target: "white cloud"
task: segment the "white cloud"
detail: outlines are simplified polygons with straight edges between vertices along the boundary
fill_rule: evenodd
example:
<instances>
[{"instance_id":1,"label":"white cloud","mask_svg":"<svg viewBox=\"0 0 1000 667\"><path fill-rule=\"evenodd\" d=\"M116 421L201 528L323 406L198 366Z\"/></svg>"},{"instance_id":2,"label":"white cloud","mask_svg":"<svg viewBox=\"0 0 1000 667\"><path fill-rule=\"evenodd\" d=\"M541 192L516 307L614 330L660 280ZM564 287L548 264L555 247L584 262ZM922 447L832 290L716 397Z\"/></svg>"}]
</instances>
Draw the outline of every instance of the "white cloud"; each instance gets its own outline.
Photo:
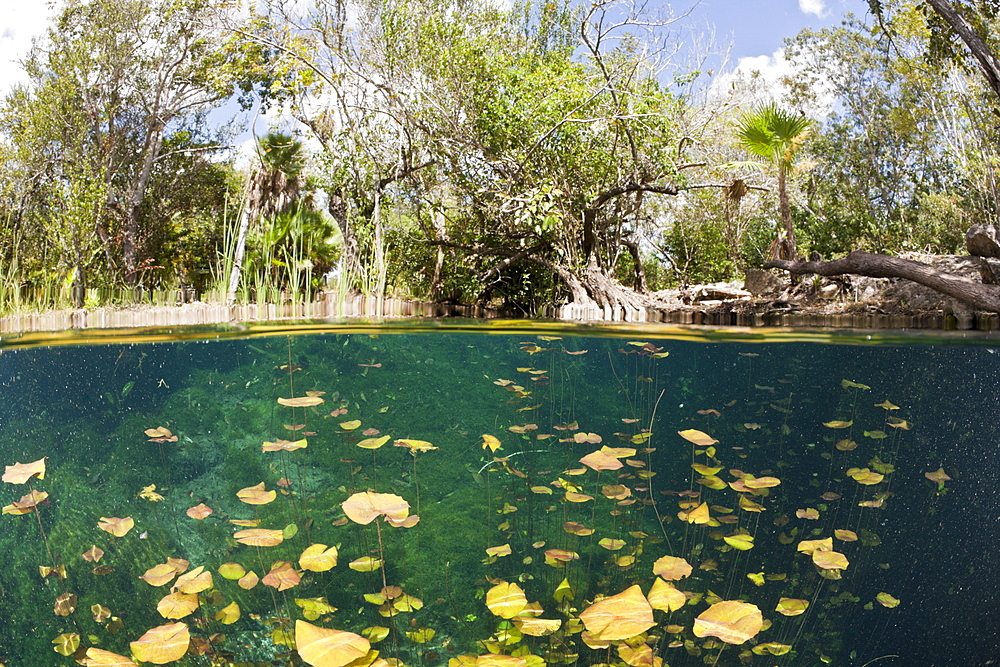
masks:
<instances>
[{"instance_id":1,"label":"white cloud","mask_svg":"<svg viewBox=\"0 0 1000 667\"><path fill-rule=\"evenodd\" d=\"M716 78L710 88L709 97L718 100L727 100L732 104L742 106L771 101L785 104L789 91L783 79L793 76L802 64L797 62L788 60L783 49L779 49L772 54L740 58L734 69ZM835 104L835 98L825 79L813 82L815 98L812 103L805 106L802 111L812 118L822 118L830 114Z\"/></svg>"},{"instance_id":2,"label":"white cloud","mask_svg":"<svg viewBox=\"0 0 1000 667\"><path fill-rule=\"evenodd\" d=\"M824 0L799 0L798 4L800 9L803 13L814 15L819 18L825 18L829 13Z\"/></svg>"},{"instance_id":3,"label":"white cloud","mask_svg":"<svg viewBox=\"0 0 1000 667\"><path fill-rule=\"evenodd\" d=\"M49 3L24 1L18 3L16 8L3 13L0 23L0 96L5 95L14 85L25 82L26 78L19 62L25 58L31 47L33 38L41 35L45 31L50 13Z\"/></svg>"},{"instance_id":4,"label":"white cloud","mask_svg":"<svg viewBox=\"0 0 1000 667\"><path fill-rule=\"evenodd\" d=\"M783 49L779 49L772 54L740 58L735 68L731 71L716 78L711 85L710 97L732 96L735 92L739 98L749 98L751 103L781 98L785 91L781 82L782 78L793 73L794 67L785 57Z\"/></svg>"}]
</instances>

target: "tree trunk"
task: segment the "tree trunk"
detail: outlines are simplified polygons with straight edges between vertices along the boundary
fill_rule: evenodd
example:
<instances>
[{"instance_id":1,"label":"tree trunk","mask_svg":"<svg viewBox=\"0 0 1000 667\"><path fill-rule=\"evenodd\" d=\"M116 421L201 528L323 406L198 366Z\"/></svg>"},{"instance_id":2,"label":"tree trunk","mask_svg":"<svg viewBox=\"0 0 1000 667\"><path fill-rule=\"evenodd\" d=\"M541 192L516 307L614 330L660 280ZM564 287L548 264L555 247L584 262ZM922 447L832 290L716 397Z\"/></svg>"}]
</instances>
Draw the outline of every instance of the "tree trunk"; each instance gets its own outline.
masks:
<instances>
[{"instance_id":1,"label":"tree trunk","mask_svg":"<svg viewBox=\"0 0 1000 667\"><path fill-rule=\"evenodd\" d=\"M778 174L779 208L780 214L789 248L793 258L797 256L797 244L790 209L790 201L787 189L787 168L783 165L779 165Z\"/></svg>"},{"instance_id":2,"label":"tree trunk","mask_svg":"<svg viewBox=\"0 0 1000 667\"><path fill-rule=\"evenodd\" d=\"M248 182L244 205L240 217L240 221L234 251L233 262L227 288L226 303L231 306L235 303L241 277L246 242L250 220L253 216L249 193L249 182Z\"/></svg>"},{"instance_id":3,"label":"tree trunk","mask_svg":"<svg viewBox=\"0 0 1000 667\"><path fill-rule=\"evenodd\" d=\"M814 274L826 276L837 276L845 274L853 274L879 278L904 278L925 286L981 310L1000 313L1000 288L974 282L965 278L941 272L929 265L911 260L859 251L853 251L843 258L830 261L795 261L780 259L772 259L765 263L764 268L780 268L795 274Z\"/></svg>"},{"instance_id":4,"label":"tree trunk","mask_svg":"<svg viewBox=\"0 0 1000 667\"><path fill-rule=\"evenodd\" d=\"M381 190L377 190L375 196L373 218L374 234L373 245L374 259L376 274L375 297L380 300L385 297L386 279L387 271L383 232L383 228L381 218Z\"/></svg>"},{"instance_id":5,"label":"tree trunk","mask_svg":"<svg viewBox=\"0 0 1000 667\"><path fill-rule=\"evenodd\" d=\"M626 239L622 239L621 244L628 250L633 262L634 268L635 283L634 287L637 292L644 293L647 291L647 287L644 269L641 260L637 242Z\"/></svg>"},{"instance_id":6,"label":"tree trunk","mask_svg":"<svg viewBox=\"0 0 1000 667\"><path fill-rule=\"evenodd\" d=\"M165 124L162 120L156 120L150 128L144 148L145 153L143 163L135 182L130 191L127 203L125 224L123 230L123 250L124 278L127 285L134 286L138 283L138 271L137 250L139 230L139 221L140 209L152 172L153 165L160 152Z\"/></svg>"},{"instance_id":7,"label":"tree trunk","mask_svg":"<svg viewBox=\"0 0 1000 667\"><path fill-rule=\"evenodd\" d=\"M341 279L348 283L352 281L355 275L360 269L357 237L349 217L347 202L340 194L330 193L328 199L328 211L335 220L342 235L343 243L341 255L340 268Z\"/></svg>"},{"instance_id":8,"label":"tree trunk","mask_svg":"<svg viewBox=\"0 0 1000 667\"><path fill-rule=\"evenodd\" d=\"M989 46L970 23L947 0L928 0L928 3L941 18L945 20L966 45L969 49L979 65L982 73L995 94L1000 95L1000 62Z\"/></svg>"},{"instance_id":9,"label":"tree trunk","mask_svg":"<svg viewBox=\"0 0 1000 667\"><path fill-rule=\"evenodd\" d=\"M579 276L568 268L554 263L546 259L529 254L525 259L542 265L552 270L556 277L566 286L570 293L569 304L586 308L617 309L625 311L637 311L657 308L664 305L651 296L642 294L622 285L612 277L607 275L598 265L594 257Z\"/></svg>"},{"instance_id":10,"label":"tree trunk","mask_svg":"<svg viewBox=\"0 0 1000 667\"><path fill-rule=\"evenodd\" d=\"M432 301L436 301L440 299L441 295L442 279L442 273L444 261L444 245L438 245L436 249L435 266L431 282L430 297ZM436 241L442 241L446 240L446 223L443 212L439 209L434 213L433 226L433 232Z\"/></svg>"}]
</instances>

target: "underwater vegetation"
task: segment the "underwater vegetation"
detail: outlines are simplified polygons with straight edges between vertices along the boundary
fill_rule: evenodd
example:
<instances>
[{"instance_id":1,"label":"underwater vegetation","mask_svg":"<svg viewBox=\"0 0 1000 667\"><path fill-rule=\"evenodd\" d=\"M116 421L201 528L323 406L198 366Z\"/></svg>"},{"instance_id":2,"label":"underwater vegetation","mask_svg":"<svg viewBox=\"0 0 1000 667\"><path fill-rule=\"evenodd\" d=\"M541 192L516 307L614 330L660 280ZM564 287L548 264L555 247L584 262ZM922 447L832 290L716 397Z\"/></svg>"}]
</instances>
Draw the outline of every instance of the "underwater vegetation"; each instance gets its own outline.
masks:
<instances>
[{"instance_id":1,"label":"underwater vegetation","mask_svg":"<svg viewBox=\"0 0 1000 667\"><path fill-rule=\"evenodd\" d=\"M434 347L396 354L385 338L290 339L256 348L255 360L193 375L152 404L115 415L121 439L104 461L87 446L85 466L68 450L35 445L37 460L4 462L4 532L17 548L14 564L0 579L0 596L18 602L1 636L0 665L311 665L315 667L538 667L542 665L852 665L840 629L853 618L884 622L908 603L882 576L891 566L885 542L887 517L900 495L921 496L933 507L954 484L947 459L900 479L905 440L915 427L898 397L850 378L814 388L805 368L766 366L758 352L731 352L724 380L699 391L666 342L541 336L505 341L499 352Z\"/></svg>"}]
</instances>

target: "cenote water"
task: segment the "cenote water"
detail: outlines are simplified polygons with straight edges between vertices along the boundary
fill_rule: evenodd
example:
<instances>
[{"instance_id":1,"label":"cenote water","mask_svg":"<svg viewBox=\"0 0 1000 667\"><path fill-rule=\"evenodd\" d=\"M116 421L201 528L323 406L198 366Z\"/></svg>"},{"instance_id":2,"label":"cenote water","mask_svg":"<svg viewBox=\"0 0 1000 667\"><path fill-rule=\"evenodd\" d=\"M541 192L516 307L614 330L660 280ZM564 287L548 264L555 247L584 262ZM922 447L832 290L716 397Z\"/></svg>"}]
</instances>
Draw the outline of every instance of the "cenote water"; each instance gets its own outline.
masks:
<instances>
[{"instance_id":1,"label":"cenote water","mask_svg":"<svg viewBox=\"0 0 1000 667\"><path fill-rule=\"evenodd\" d=\"M13 338L0 355L0 463L7 467L0 493L0 664L10 667L88 664L399 666L684 665L988 665L1000 655L1000 434L998 428L999 346L984 338L878 339L866 336L679 330L455 326L445 328L368 327L200 332L33 346Z\"/></svg>"}]
</instances>

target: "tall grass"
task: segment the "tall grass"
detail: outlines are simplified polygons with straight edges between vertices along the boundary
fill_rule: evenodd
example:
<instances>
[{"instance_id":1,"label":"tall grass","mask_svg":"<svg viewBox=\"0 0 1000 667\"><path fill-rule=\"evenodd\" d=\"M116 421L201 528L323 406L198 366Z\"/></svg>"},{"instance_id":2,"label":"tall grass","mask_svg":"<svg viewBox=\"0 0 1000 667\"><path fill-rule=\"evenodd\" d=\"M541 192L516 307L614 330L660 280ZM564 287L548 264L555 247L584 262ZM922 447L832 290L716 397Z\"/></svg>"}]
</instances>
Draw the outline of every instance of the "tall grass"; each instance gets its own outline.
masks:
<instances>
[{"instance_id":1,"label":"tall grass","mask_svg":"<svg viewBox=\"0 0 1000 667\"><path fill-rule=\"evenodd\" d=\"M259 219L251 221L251 232L248 236L239 282L235 295L235 304L253 303L260 307L271 304L294 303L310 303L318 296L311 279L311 241L305 232L304 220L307 212L289 214L289 219ZM237 239L242 209L224 223L223 245L212 271L212 283L205 295L205 301L226 302L230 277L236 261ZM278 225L287 226L286 230Z\"/></svg>"},{"instance_id":2,"label":"tall grass","mask_svg":"<svg viewBox=\"0 0 1000 667\"><path fill-rule=\"evenodd\" d=\"M258 230L255 238L249 239L235 298L235 304L256 304L260 309L273 304L310 304L322 293L312 282L312 257L316 240L309 235L304 214L293 214L277 229L275 220L253 220L250 225ZM78 307L126 306L139 304L157 306L174 305L183 302L180 283L156 290L98 286L84 290L58 271L50 270L41 275L27 276L20 234L11 231L7 237L8 253L0 253L0 316L24 314ZM242 207L228 205L223 213L223 236L221 246L210 266L211 276L205 292L198 297L208 303L226 303L230 278L235 262L237 238ZM358 274L340 276L330 295L342 304L349 297L350 285L360 282ZM261 234L261 224L267 225Z\"/></svg>"},{"instance_id":3,"label":"tall grass","mask_svg":"<svg viewBox=\"0 0 1000 667\"><path fill-rule=\"evenodd\" d=\"M23 237L18 232L12 232L9 238L10 253L5 255L0 254L0 315L16 314L72 307L73 303L72 283L65 280L54 269L28 281L21 259L21 254Z\"/></svg>"}]
</instances>

